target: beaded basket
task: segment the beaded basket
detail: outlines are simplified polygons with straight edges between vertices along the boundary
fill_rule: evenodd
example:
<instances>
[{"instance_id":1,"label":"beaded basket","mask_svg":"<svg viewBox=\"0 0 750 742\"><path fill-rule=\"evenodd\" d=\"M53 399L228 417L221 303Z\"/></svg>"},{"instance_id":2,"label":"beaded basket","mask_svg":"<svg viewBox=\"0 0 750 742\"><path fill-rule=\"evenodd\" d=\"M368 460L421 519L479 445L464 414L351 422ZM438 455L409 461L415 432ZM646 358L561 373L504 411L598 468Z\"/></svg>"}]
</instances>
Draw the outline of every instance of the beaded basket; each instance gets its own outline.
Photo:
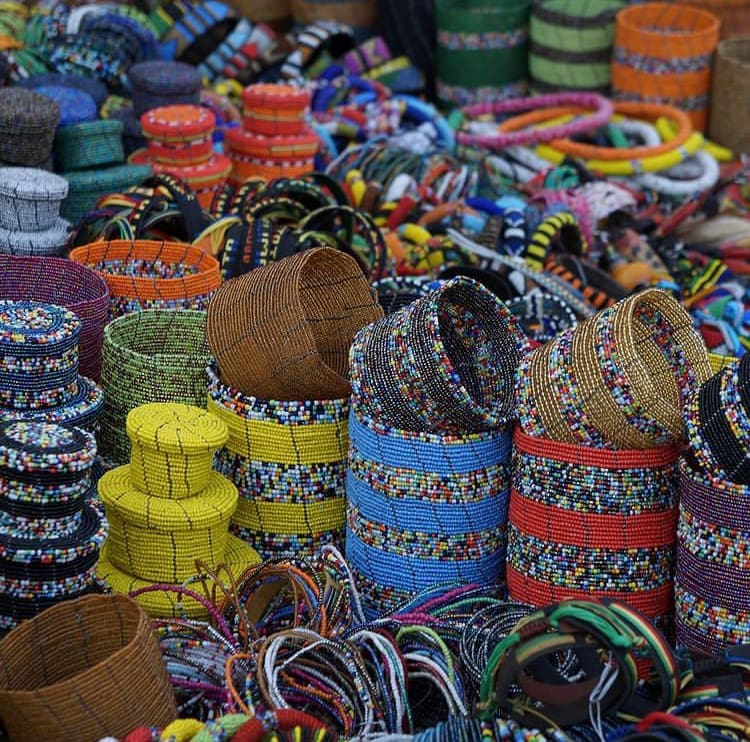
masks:
<instances>
[{"instance_id":1,"label":"beaded basket","mask_svg":"<svg viewBox=\"0 0 750 742\"><path fill-rule=\"evenodd\" d=\"M367 615L373 618L388 612L426 588L438 583L491 585L502 581L505 557L508 496L508 467L512 443L506 427L475 434L414 433L390 428L352 410L349 429L351 444L346 484L347 504L346 556L355 575Z\"/></svg>"},{"instance_id":2,"label":"beaded basket","mask_svg":"<svg viewBox=\"0 0 750 742\"><path fill-rule=\"evenodd\" d=\"M721 654L728 646L750 643L750 564L746 546L750 538L750 487L730 482L699 471L693 463L683 460L680 469L680 513L677 537L677 567L675 591L677 642L690 648L713 654Z\"/></svg>"},{"instance_id":3,"label":"beaded basket","mask_svg":"<svg viewBox=\"0 0 750 742\"><path fill-rule=\"evenodd\" d=\"M674 105L686 111L695 129L703 131L707 122L713 56L719 40L720 19L709 12L685 5L654 2L645 2L625 7L617 14L612 69L613 96L620 100L636 100Z\"/></svg>"},{"instance_id":4,"label":"beaded basket","mask_svg":"<svg viewBox=\"0 0 750 742\"><path fill-rule=\"evenodd\" d=\"M711 370L705 345L693 327L691 318L675 299L659 289L649 289L625 299L562 333L550 342L530 353L521 361L516 389L519 421L524 432L533 436L601 448L638 449L652 448L685 440L685 428L682 411L688 389L710 377Z\"/></svg>"},{"instance_id":5,"label":"beaded basket","mask_svg":"<svg viewBox=\"0 0 750 742\"><path fill-rule=\"evenodd\" d=\"M530 4L527 0L514 0L502 5L484 0L438 0L435 4L435 20L437 28L437 95L442 104L449 106L460 106L524 94L528 69L528 24Z\"/></svg>"},{"instance_id":6,"label":"beaded basket","mask_svg":"<svg viewBox=\"0 0 750 742\"><path fill-rule=\"evenodd\" d=\"M614 21L616 13L623 5L623 0L590 0L583 4L574 0L549 0L532 4L529 33L530 41L529 67L530 83L535 94L567 90L586 90L607 94L609 88L612 47L614 39Z\"/></svg>"},{"instance_id":7,"label":"beaded basket","mask_svg":"<svg viewBox=\"0 0 750 742\"><path fill-rule=\"evenodd\" d=\"M56 603L88 592L95 588L94 569L106 532L106 525L92 507L85 503L91 487L90 472L96 452L94 436L82 430L41 422L16 421L0 423L0 630L9 628Z\"/></svg>"},{"instance_id":8,"label":"beaded basket","mask_svg":"<svg viewBox=\"0 0 750 742\"><path fill-rule=\"evenodd\" d=\"M126 429L131 442L130 479L135 488L155 496L176 499L189 498L205 489L209 483L214 452L226 442L229 430L220 419L202 409L190 405L154 403L141 405L130 411L127 417Z\"/></svg>"},{"instance_id":9,"label":"beaded basket","mask_svg":"<svg viewBox=\"0 0 750 742\"><path fill-rule=\"evenodd\" d=\"M223 284L209 306L207 321L208 342L218 363L222 382L245 393L266 399L285 400L341 398L349 394L348 353L354 335L361 327L382 316L382 310L372 296L368 282L354 258L331 248L316 248L267 264Z\"/></svg>"},{"instance_id":10,"label":"beaded basket","mask_svg":"<svg viewBox=\"0 0 750 742\"><path fill-rule=\"evenodd\" d=\"M163 662L159 645L147 615L135 602L123 596L88 596L60 604L18 627L0 642L0 714L12 739L21 742L37 742L41 740L96 740L109 735L123 736L146 719L154 725L167 725L177 716L173 694Z\"/></svg>"},{"instance_id":11,"label":"beaded basket","mask_svg":"<svg viewBox=\"0 0 750 742\"><path fill-rule=\"evenodd\" d=\"M77 124L60 129L55 136L54 153L57 168L63 171L71 171L108 165L115 165L123 163L125 158L122 135L123 131L123 123L115 119L108 119Z\"/></svg>"},{"instance_id":12,"label":"beaded basket","mask_svg":"<svg viewBox=\"0 0 750 742\"><path fill-rule=\"evenodd\" d=\"M215 363L207 369L209 391L208 410L225 422L229 430L229 440L216 456L214 468L230 479L239 489L240 501L232 520L232 531L259 551L263 558L301 556L311 557L326 543L341 545L343 538L345 511L344 475L348 445L347 423L349 406L348 399L315 401L273 401L244 395L236 389L221 383Z\"/></svg>"},{"instance_id":13,"label":"beaded basket","mask_svg":"<svg viewBox=\"0 0 750 742\"><path fill-rule=\"evenodd\" d=\"M191 245L144 240L115 240L110 242L94 243L76 248L70 253L70 259L100 272L109 285L111 297L111 316L116 317L131 312L146 309L205 309L211 297L220 284L219 262L214 257Z\"/></svg>"},{"instance_id":14,"label":"beaded basket","mask_svg":"<svg viewBox=\"0 0 750 742\"><path fill-rule=\"evenodd\" d=\"M129 411L140 405L155 402L176 402L202 407L206 404L205 370L211 356L205 337L205 313L193 310L144 310L119 317L106 326L104 333L102 384L105 391L105 400L99 437L100 454L111 465L125 464L130 458L130 441L126 433L126 419Z\"/></svg>"},{"instance_id":15,"label":"beaded basket","mask_svg":"<svg viewBox=\"0 0 750 742\"><path fill-rule=\"evenodd\" d=\"M612 597L624 601L651 618L666 620L672 612L675 532L677 519L678 472L676 467L681 447L672 445L646 450L606 450L531 437L516 429L508 534L507 582L511 599L541 607L568 598Z\"/></svg>"},{"instance_id":16,"label":"beaded basket","mask_svg":"<svg viewBox=\"0 0 750 742\"><path fill-rule=\"evenodd\" d=\"M68 185L64 178L37 168L0 168L0 227L5 230L25 232L34 232L47 230L53 227L58 219L61 203L68 193Z\"/></svg>"}]
</instances>

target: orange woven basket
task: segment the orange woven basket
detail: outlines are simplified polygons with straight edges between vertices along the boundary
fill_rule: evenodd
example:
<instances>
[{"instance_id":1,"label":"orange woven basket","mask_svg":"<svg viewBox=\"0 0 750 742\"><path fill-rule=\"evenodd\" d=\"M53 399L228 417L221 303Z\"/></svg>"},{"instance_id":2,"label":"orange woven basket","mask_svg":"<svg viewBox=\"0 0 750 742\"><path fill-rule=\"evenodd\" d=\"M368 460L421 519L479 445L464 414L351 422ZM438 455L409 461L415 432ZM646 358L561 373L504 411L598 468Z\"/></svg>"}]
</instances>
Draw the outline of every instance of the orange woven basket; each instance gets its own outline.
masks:
<instances>
[{"instance_id":1,"label":"orange woven basket","mask_svg":"<svg viewBox=\"0 0 750 742\"><path fill-rule=\"evenodd\" d=\"M614 98L671 104L686 111L696 129L703 130L706 125L711 78L712 57L718 43L720 24L719 19L711 13L693 7L663 3L647 3L626 7L617 14L612 71L612 85Z\"/></svg>"},{"instance_id":2,"label":"orange woven basket","mask_svg":"<svg viewBox=\"0 0 750 742\"><path fill-rule=\"evenodd\" d=\"M160 647L147 615L136 602L123 595L92 595L58 604L17 627L0 642L0 715L12 742L94 742L108 736L123 737L138 726L165 726L177 716L174 696L163 662Z\"/></svg>"},{"instance_id":3,"label":"orange woven basket","mask_svg":"<svg viewBox=\"0 0 750 742\"><path fill-rule=\"evenodd\" d=\"M210 298L221 283L219 264L215 258L197 247L187 244L146 240L113 240L115 241L93 243L76 248L70 254L70 259L98 271L106 280L111 292L111 315L116 316L143 309L169 309L173 308L206 309Z\"/></svg>"}]
</instances>

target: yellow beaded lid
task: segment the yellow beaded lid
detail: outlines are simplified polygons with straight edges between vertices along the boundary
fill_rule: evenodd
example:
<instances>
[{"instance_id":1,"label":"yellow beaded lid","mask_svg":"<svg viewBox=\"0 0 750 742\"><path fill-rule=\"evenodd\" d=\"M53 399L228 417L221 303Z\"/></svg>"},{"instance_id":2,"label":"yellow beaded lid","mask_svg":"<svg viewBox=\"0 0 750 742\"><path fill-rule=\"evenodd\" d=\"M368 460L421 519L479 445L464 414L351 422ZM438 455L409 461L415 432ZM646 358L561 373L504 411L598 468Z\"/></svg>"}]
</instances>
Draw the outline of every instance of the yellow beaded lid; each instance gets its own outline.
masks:
<instances>
[{"instance_id":1,"label":"yellow beaded lid","mask_svg":"<svg viewBox=\"0 0 750 742\"><path fill-rule=\"evenodd\" d=\"M186 455L201 452L211 452L222 446L227 440L228 430L224 422L205 410L194 406L178 403L150 403L135 408L128 413L126 424L126 431L134 445L140 445L152 448L162 452Z\"/></svg>"},{"instance_id":2,"label":"yellow beaded lid","mask_svg":"<svg viewBox=\"0 0 750 742\"><path fill-rule=\"evenodd\" d=\"M206 486L198 495L179 499L174 499L149 495L137 489L132 485L129 465L124 465L105 473L98 482L98 490L106 511L133 525L158 531L179 532L195 530L228 520L238 505L238 493L234 484L216 472L210 472Z\"/></svg>"}]
</instances>

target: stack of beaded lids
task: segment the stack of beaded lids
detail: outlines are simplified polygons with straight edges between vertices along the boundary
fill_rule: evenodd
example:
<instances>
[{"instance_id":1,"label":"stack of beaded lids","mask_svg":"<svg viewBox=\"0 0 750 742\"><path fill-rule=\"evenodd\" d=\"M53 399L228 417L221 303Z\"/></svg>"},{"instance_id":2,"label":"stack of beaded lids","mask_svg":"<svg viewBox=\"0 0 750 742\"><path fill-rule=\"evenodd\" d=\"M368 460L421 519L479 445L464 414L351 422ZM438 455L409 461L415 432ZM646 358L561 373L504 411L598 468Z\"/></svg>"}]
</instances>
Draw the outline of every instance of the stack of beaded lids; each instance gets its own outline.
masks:
<instances>
[{"instance_id":1,"label":"stack of beaded lids","mask_svg":"<svg viewBox=\"0 0 750 742\"><path fill-rule=\"evenodd\" d=\"M68 182L63 178L45 170L34 168L9 167L0 169L0 252L7 254L43 256L60 254L67 243L70 224L59 215L61 203L68 193Z\"/></svg>"},{"instance_id":2,"label":"stack of beaded lids","mask_svg":"<svg viewBox=\"0 0 750 742\"><path fill-rule=\"evenodd\" d=\"M79 375L78 342L81 324L74 313L58 305L23 301L0 301L0 420L38 420L79 426L90 430L94 428L103 402L102 390L92 381Z\"/></svg>"},{"instance_id":3,"label":"stack of beaded lids","mask_svg":"<svg viewBox=\"0 0 750 742\"><path fill-rule=\"evenodd\" d=\"M96 453L94 436L78 428L33 421L0 422L0 629L11 628L19 622L62 600L79 596L95 588L95 567L106 532L106 525L96 509L86 502L91 485L90 472Z\"/></svg>"},{"instance_id":4,"label":"stack of beaded lids","mask_svg":"<svg viewBox=\"0 0 750 742\"><path fill-rule=\"evenodd\" d=\"M238 503L237 489L229 480L211 470L213 453L227 441L228 429L220 419L197 407L175 403L152 403L137 407L128 414L126 428L131 441L131 463L109 471L99 481L98 488L110 525L110 532L102 553L97 573L116 591L127 593L156 585L180 586L196 574L196 559L211 569L226 563L235 575L261 559L250 546L228 533L229 521ZM173 616L179 611L180 594L174 590L141 592L136 598L152 616ZM206 608L194 600L185 597L180 608L192 617L203 616Z\"/></svg>"},{"instance_id":5,"label":"stack of beaded lids","mask_svg":"<svg viewBox=\"0 0 750 742\"><path fill-rule=\"evenodd\" d=\"M51 169L51 155L55 131L60 120L61 113L59 104L50 98L33 91L20 88L2 88L0 92L0 162L7 164Z\"/></svg>"},{"instance_id":6,"label":"stack of beaded lids","mask_svg":"<svg viewBox=\"0 0 750 742\"><path fill-rule=\"evenodd\" d=\"M150 163L156 173L169 173L186 182L196 194L199 203L205 208L210 207L214 192L224 183L231 169L231 161L222 154L213 153L213 136L216 125L215 115L208 108L192 105L174 105L151 109L141 116L141 126L147 141L147 149L131 154L130 162L136 164Z\"/></svg>"},{"instance_id":7,"label":"stack of beaded lids","mask_svg":"<svg viewBox=\"0 0 750 742\"><path fill-rule=\"evenodd\" d=\"M311 172L314 168L314 158L318 148L317 135L307 123L306 119L311 100L309 91L282 84L258 84L247 87L243 92L243 128L228 130L225 140L225 149L232 162L232 182L241 183L250 178L260 176L269 179L280 177L294 177Z\"/></svg>"},{"instance_id":8,"label":"stack of beaded lids","mask_svg":"<svg viewBox=\"0 0 750 742\"><path fill-rule=\"evenodd\" d=\"M680 643L691 648L720 654L728 645L745 644L750 641L750 564L747 547L750 526L750 354L745 354L740 362L735 360L690 394L685 409L690 450L681 467L680 500L675 596L677 638Z\"/></svg>"}]
</instances>

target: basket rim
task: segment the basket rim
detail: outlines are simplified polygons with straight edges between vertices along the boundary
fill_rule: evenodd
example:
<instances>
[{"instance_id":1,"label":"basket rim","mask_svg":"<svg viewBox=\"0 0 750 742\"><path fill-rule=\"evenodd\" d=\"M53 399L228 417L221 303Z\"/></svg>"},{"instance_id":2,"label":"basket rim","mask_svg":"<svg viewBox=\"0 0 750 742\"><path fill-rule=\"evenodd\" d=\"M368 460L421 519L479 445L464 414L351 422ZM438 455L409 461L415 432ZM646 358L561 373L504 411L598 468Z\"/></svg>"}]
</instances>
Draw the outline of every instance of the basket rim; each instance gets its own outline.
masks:
<instances>
[{"instance_id":1,"label":"basket rim","mask_svg":"<svg viewBox=\"0 0 750 742\"><path fill-rule=\"evenodd\" d=\"M113 593L109 595L87 595L72 601L65 601L53 606L21 624L0 641L0 656L3 656L3 645L12 637L16 636L26 627L25 632L31 632L39 616L46 616L56 612L69 611L73 605L77 606L84 602L112 603L116 602L122 604L126 610L134 611L138 618L138 625L127 643L101 661L73 675L57 681L51 684L32 689L13 689L0 687L0 694L6 694L16 698L30 698L42 693L57 691L88 674L98 672L103 664L115 658L121 658L133 645L142 627L150 630L150 621L147 614L136 601L121 593ZM102 619L99 611L96 619Z\"/></svg>"}]
</instances>

